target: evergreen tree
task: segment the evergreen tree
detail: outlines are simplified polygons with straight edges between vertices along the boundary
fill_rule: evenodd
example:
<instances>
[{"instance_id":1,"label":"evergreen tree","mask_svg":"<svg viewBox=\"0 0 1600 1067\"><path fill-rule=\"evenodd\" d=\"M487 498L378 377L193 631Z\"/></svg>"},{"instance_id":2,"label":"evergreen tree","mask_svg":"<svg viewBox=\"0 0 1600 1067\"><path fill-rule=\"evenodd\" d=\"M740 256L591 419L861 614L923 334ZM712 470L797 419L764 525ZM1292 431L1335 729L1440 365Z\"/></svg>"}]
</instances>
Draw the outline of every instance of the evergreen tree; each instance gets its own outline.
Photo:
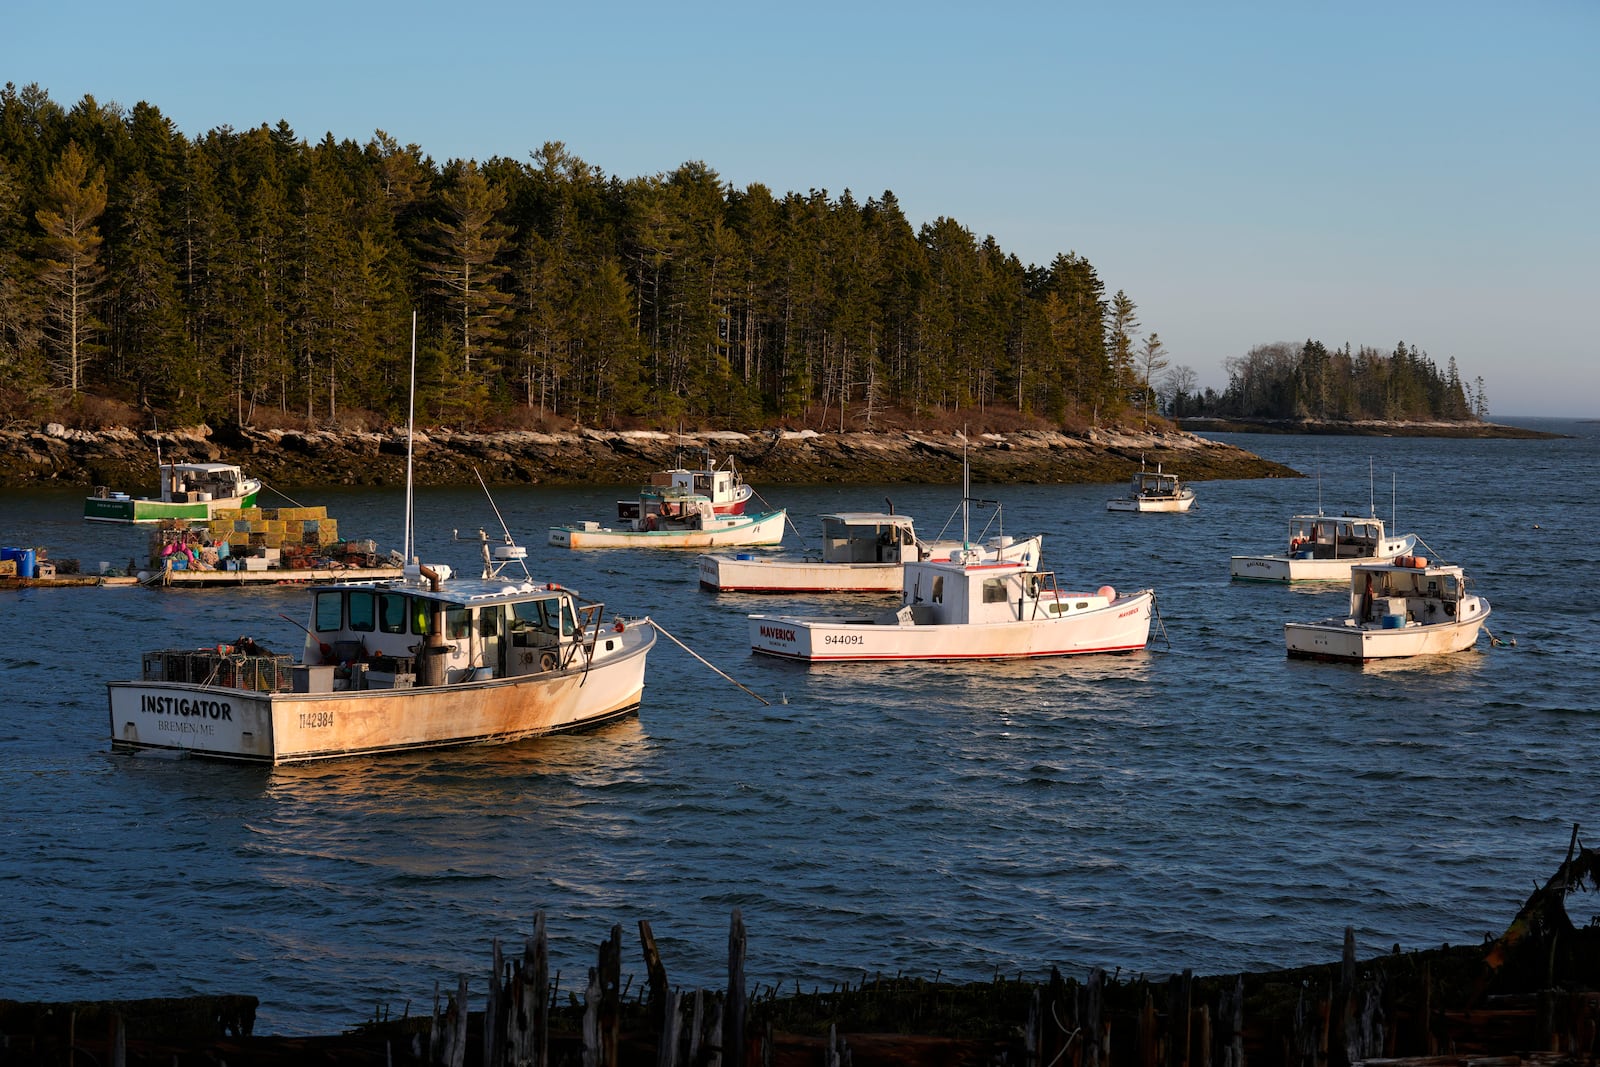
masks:
<instances>
[{"instance_id":1,"label":"evergreen tree","mask_svg":"<svg viewBox=\"0 0 1600 1067\"><path fill-rule=\"evenodd\" d=\"M1120 289L1111 300L1108 327L1107 346L1110 362L1113 395L1107 398L1114 409L1124 406L1129 400L1137 398L1139 383L1135 362L1135 339L1139 334L1140 323L1137 316L1137 305Z\"/></svg>"},{"instance_id":2,"label":"evergreen tree","mask_svg":"<svg viewBox=\"0 0 1600 1067\"><path fill-rule=\"evenodd\" d=\"M40 277L48 296L46 322L50 361L60 382L75 396L83 384L85 368L97 349L94 339L101 325L94 313L94 303L103 275L100 253L103 240L95 223L106 207L107 194L103 173L91 163L75 142L69 142L46 180L35 219L42 231Z\"/></svg>"},{"instance_id":3,"label":"evergreen tree","mask_svg":"<svg viewBox=\"0 0 1600 1067\"><path fill-rule=\"evenodd\" d=\"M198 387L201 374L184 336L182 307L171 245L163 227L160 187L141 171L126 180L118 254L108 278L115 313L111 355L114 379L132 388L139 408L165 410L181 421L195 420L203 415Z\"/></svg>"},{"instance_id":4,"label":"evergreen tree","mask_svg":"<svg viewBox=\"0 0 1600 1067\"><path fill-rule=\"evenodd\" d=\"M453 184L440 194L427 267L429 281L442 306L442 319L459 379L457 400L480 410L488 391L487 384L496 378L503 330L512 313L509 296L497 286L505 272L499 256L509 234L496 215L506 206L506 192L491 185L477 165L470 162L460 167Z\"/></svg>"},{"instance_id":5,"label":"evergreen tree","mask_svg":"<svg viewBox=\"0 0 1600 1067\"><path fill-rule=\"evenodd\" d=\"M29 267L30 259L24 236L23 187L4 159L0 159L0 371L6 381L14 385L38 384L46 378L42 362L43 328L41 302L37 296Z\"/></svg>"}]
</instances>

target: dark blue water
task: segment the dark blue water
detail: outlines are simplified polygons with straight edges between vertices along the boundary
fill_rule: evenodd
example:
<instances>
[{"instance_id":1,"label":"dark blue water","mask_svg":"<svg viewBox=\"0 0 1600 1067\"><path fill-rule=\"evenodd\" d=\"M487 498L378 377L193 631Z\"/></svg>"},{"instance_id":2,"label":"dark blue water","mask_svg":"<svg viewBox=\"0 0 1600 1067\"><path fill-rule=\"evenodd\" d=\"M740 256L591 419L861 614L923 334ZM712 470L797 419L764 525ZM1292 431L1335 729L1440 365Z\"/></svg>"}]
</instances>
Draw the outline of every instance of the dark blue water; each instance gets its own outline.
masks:
<instances>
[{"instance_id":1,"label":"dark blue water","mask_svg":"<svg viewBox=\"0 0 1600 1067\"><path fill-rule=\"evenodd\" d=\"M674 984L721 981L730 909L740 907L749 928L750 981L810 985L896 972L977 979L1099 966L1162 975L1188 966L1203 974L1336 959L1345 927L1364 953L1476 941L1499 930L1563 857L1573 822L1596 827L1600 424L1554 424L1579 436L1557 442L1240 436L1229 439L1321 478L1325 510L1394 513L1436 556L1462 563L1491 602L1490 630L1517 645L1385 669L1290 661L1283 654L1281 623L1333 613L1343 594L1229 583L1228 556L1281 549L1288 516L1316 509L1315 479L1203 483L1188 516L1108 514L1103 502L1120 486L981 487L1003 501L1007 531L1044 533L1046 563L1076 588L1155 586L1170 649L1160 638L1138 656L1003 665L853 665L811 669L748 655L743 614L787 602L698 591L693 554L561 553L543 543L545 527L582 518L605 518L614 490L522 490L496 494L539 573L605 599L614 611L654 614L675 635L773 703L765 707L663 640L639 718L593 733L488 749L270 771L108 754L104 683L137 673L140 651L216 643L246 634L284 649L297 648L304 592L100 589L0 593L0 999L81 999L242 992L262 998L262 1031L333 1032L367 1018L379 1007L426 1012L435 986L468 972L480 996L492 937L518 944L545 910L564 988L580 988L595 944L622 923L626 970L642 975L633 935L637 919L650 919ZM79 493L5 493L0 541L120 565L142 551L143 534L84 525ZM758 488L814 542L818 512L876 508L888 497L936 535L958 496L957 487ZM473 572L473 546L449 541L449 527L495 523L480 491L422 492L423 555ZM349 535L399 545L400 493L296 494L327 505Z\"/></svg>"}]
</instances>

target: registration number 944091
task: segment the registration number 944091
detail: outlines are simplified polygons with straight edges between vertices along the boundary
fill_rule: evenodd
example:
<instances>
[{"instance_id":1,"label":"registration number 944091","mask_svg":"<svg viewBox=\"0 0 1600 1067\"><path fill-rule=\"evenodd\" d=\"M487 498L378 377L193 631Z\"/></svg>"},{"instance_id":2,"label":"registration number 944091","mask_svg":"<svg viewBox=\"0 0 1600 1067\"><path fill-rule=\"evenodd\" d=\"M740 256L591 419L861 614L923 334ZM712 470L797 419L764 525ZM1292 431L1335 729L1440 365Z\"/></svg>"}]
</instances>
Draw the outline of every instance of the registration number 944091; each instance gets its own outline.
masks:
<instances>
[{"instance_id":1,"label":"registration number 944091","mask_svg":"<svg viewBox=\"0 0 1600 1067\"><path fill-rule=\"evenodd\" d=\"M824 636L824 643L828 645L861 645L865 642L862 635L830 635Z\"/></svg>"}]
</instances>

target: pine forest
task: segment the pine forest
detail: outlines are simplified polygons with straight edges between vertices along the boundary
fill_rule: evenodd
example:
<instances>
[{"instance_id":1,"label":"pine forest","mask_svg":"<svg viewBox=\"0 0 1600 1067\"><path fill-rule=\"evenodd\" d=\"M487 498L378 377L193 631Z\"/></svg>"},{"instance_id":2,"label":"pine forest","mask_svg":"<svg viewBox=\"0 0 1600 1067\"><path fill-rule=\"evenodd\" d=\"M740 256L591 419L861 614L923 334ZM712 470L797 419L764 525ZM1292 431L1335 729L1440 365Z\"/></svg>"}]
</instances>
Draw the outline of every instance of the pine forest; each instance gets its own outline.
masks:
<instances>
[{"instance_id":1,"label":"pine forest","mask_svg":"<svg viewBox=\"0 0 1600 1067\"><path fill-rule=\"evenodd\" d=\"M152 104L59 106L37 85L0 91L0 397L12 418L141 425L208 421L331 428L390 426L406 412L415 326L418 418L470 427L655 426L870 428L894 424L1079 427L1131 416L1343 412L1345 417L1474 417L1485 413L1481 380L1474 398L1414 348L1388 354L1273 345L1230 361L1228 390L1197 392L1192 368L1172 364L1158 333L1143 333L1136 303L1122 290L1110 295L1090 261L1070 251L1033 266L947 217L913 228L890 191L859 202L849 191L776 194L759 183L737 190L699 161L650 177L609 176L552 141L519 160L436 162L379 130L368 142L300 139L286 123L186 137Z\"/></svg>"}]
</instances>

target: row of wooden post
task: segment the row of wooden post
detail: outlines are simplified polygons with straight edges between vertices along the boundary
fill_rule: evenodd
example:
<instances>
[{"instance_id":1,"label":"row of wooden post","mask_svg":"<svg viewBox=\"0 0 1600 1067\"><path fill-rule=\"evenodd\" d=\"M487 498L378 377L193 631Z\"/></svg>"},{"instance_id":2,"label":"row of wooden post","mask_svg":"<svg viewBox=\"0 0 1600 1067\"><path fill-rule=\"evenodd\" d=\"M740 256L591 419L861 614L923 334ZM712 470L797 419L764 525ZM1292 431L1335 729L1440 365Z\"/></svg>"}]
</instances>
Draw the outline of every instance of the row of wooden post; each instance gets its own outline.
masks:
<instances>
[{"instance_id":1,"label":"row of wooden post","mask_svg":"<svg viewBox=\"0 0 1600 1067\"><path fill-rule=\"evenodd\" d=\"M1115 1062L1124 1067L1246 1067L1245 976L1219 986L1208 1003L1198 996L1191 971L1170 977L1158 1012L1157 985L1140 980L1120 986L1097 967L1083 983L1069 983L1054 971L1048 984L1034 987L1021 1042L1023 1067L1111 1067L1114 1029L1121 1044ZM1253 1055L1285 1067L1343 1067L1394 1055L1432 1056L1440 1052L1428 964L1422 963L1410 1019L1394 1018L1384 966L1358 975L1353 931L1346 929L1343 959L1336 975L1324 971L1320 990L1311 976L1302 980L1291 1016L1252 1019ZM657 1039L655 1067L735 1067L769 1063L773 1054L771 1026L753 1040L746 1031L745 929L739 909L734 909L730 922L727 988L719 992L695 991L686 1007L684 993L671 989L648 921L638 923L648 982L647 1020ZM481 1038L483 1067L548 1067L551 995L545 924L542 912L520 958L505 961L497 940ZM583 1003L582 1042L584 1067L617 1067L623 990L621 982L622 930L614 925L589 975ZM435 1067L465 1067L468 1043L467 982L465 976L443 1010L435 1005L428 1058ZM830 1067L850 1062L850 1050L832 1029L821 1058ZM1567 1025L1600 1011L1599 1003L1566 1008ZM1554 1037L1561 1024L1551 1023L1553 1043L1569 1048L1586 1043L1582 1035ZM1128 994L1143 987L1143 1006L1130 1007ZM1409 1032L1400 1040L1401 1022Z\"/></svg>"},{"instance_id":2,"label":"row of wooden post","mask_svg":"<svg viewBox=\"0 0 1600 1067\"><path fill-rule=\"evenodd\" d=\"M732 912L729 939L729 984L726 993L717 996L698 989L692 995L688 1030L685 1034L683 992L671 989L648 920L638 923L648 979L648 1016L658 1036L657 1067L745 1067L744 925L738 908ZM547 934L543 912L536 914L533 935L527 939L521 959L504 960L498 938L493 944L493 963L483 1020L481 1063L486 1067L548 1067L550 995ZM622 994L621 981L622 931L619 924L599 947L597 964L589 973L582 1026L583 1063L595 1067L617 1067ZM468 1042L467 977L462 975L456 993L441 1010L436 998L427 1059L439 1067L465 1067Z\"/></svg>"}]
</instances>

